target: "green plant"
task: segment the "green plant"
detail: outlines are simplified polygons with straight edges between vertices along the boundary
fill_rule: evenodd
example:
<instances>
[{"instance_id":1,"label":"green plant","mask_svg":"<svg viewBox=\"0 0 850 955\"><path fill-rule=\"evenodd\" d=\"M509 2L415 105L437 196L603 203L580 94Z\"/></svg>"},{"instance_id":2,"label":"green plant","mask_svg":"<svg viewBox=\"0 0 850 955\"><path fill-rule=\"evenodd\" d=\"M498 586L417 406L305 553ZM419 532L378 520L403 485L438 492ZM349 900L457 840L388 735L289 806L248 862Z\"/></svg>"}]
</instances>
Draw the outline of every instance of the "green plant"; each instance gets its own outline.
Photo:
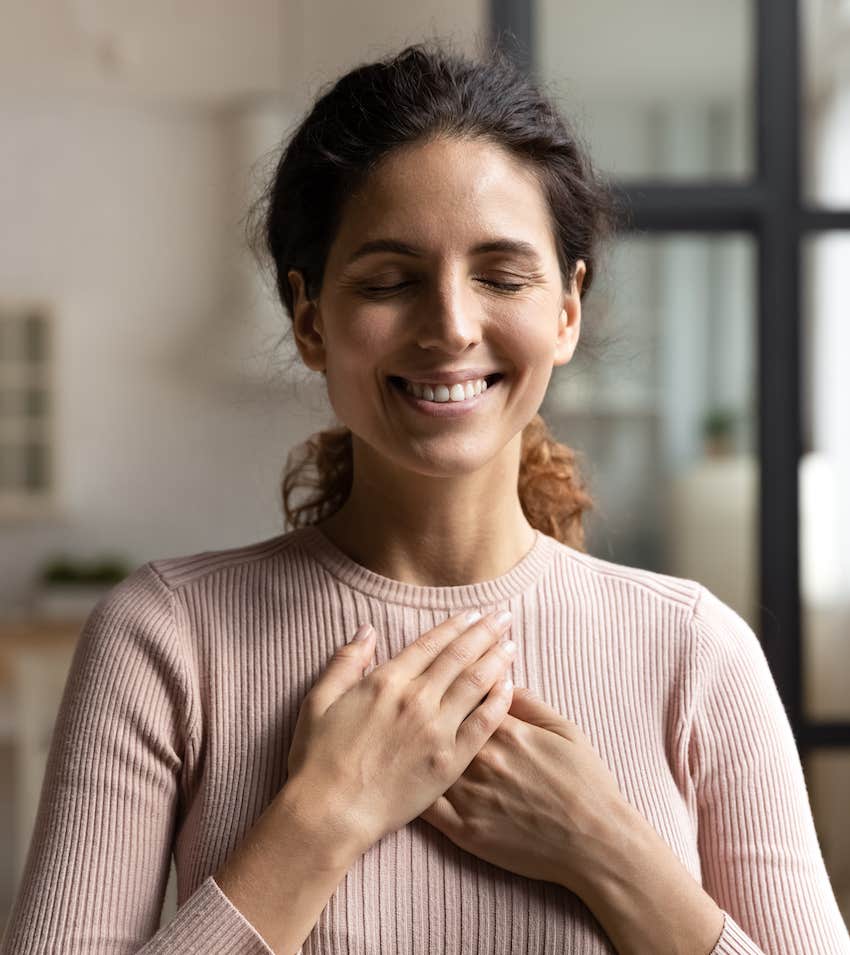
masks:
<instances>
[{"instance_id":1,"label":"green plant","mask_svg":"<svg viewBox=\"0 0 850 955\"><path fill-rule=\"evenodd\" d=\"M116 584L128 576L132 568L124 559L118 556L108 555L88 561L78 560L66 555L58 555L47 560L42 566L39 572L39 578L43 584L104 585Z\"/></svg>"},{"instance_id":2,"label":"green plant","mask_svg":"<svg viewBox=\"0 0 850 955\"><path fill-rule=\"evenodd\" d=\"M702 419L702 432L705 438L721 438L733 435L736 427L738 416L736 412L732 409L716 407L710 410Z\"/></svg>"}]
</instances>

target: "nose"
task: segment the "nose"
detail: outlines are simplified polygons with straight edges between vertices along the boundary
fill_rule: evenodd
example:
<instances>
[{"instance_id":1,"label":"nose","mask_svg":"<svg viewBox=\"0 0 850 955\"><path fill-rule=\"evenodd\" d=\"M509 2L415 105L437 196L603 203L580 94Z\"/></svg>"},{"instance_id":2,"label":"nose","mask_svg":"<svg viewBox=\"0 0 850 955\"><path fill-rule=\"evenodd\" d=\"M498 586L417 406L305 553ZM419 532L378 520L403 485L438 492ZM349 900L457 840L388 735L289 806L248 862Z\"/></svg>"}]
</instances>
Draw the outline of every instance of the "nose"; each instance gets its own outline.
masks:
<instances>
[{"instance_id":1,"label":"nose","mask_svg":"<svg viewBox=\"0 0 850 955\"><path fill-rule=\"evenodd\" d=\"M435 349L447 353L458 354L481 341L482 328L481 321L481 307L468 280L457 274L434 282L429 294L421 297L416 307L417 343L422 349Z\"/></svg>"}]
</instances>

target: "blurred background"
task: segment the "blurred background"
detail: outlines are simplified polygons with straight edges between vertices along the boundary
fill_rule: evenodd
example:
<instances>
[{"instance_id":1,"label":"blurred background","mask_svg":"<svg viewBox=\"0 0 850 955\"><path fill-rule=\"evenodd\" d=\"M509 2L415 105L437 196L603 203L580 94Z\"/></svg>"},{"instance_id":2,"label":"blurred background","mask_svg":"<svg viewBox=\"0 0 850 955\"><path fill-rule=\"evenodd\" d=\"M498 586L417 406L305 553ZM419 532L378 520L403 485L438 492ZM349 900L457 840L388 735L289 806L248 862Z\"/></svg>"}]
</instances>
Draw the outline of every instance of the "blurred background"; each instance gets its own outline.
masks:
<instances>
[{"instance_id":1,"label":"blurred background","mask_svg":"<svg viewBox=\"0 0 850 955\"><path fill-rule=\"evenodd\" d=\"M584 307L583 326L604 342L555 372L541 412L559 439L576 448L598 505L588 524L588 550L601 558L699 580L740 613L761 639L798 740L827 869L846 920L850 920L850 531L850 173L850 2L846 0L594 0L421 0L416 4L330 0L147 0L2 0L0 44L0 806L0 924L5 924L31 833L50 736L76 636L89 610L104 592L146 560L249 543L284 532L278 485L288 449L334 421L319 376L293 365L286 321L244 245L242 217L271 170L276 148L324 84L354 65L429 36L446 37L473 54L498 41L552 92L623 199L627 215ZM174 913L171 890L162 923Z\"/></svg>"}]
</instances>

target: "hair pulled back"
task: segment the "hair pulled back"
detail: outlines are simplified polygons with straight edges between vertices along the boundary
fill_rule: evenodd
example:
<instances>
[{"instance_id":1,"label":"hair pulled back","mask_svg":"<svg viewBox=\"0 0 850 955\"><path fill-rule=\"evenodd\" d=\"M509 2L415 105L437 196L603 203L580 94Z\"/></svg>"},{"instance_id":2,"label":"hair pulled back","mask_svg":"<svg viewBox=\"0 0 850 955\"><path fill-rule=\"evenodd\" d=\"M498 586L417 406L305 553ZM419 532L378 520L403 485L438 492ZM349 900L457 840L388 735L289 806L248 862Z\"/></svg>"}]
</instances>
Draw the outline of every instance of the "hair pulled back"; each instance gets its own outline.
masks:
<instances>
[{"instance_id":1,"label":"hair pulled back","mask_svg":"<svg viewBox=\"0 0 850 955\"><path fill-rule=\"evenodd\" d=\"M548 96L497 47L477 60L456 52L444 41L428 40L353 69L323 89L282 150L273 175L252 212L252 246L262 260L270 260L278 295L291 321L294 314L292 290L287 277L290 269L301 271L308 298L318 298L329 251L339 226L344 203L386 155L396 148L440 137L483 140L505 148L536 176L548 206L563 287L571 286L579 258L587 264L580 297L586 296L595 276L599 244L613 229L616 208L613 194L595 171L572 129ZM539 413L523 429L517 491L524 514L533 527L577 549L584 549L583 513L594 505L578 470L575 450L555 440ZM287 526L314 524L340 509L350 493L353 477L352 434L346 426L321 431L289 453L281 485ZM315 493L299 505L292 504L293 492L308 487Z\"/></svg>"}]
</instances>

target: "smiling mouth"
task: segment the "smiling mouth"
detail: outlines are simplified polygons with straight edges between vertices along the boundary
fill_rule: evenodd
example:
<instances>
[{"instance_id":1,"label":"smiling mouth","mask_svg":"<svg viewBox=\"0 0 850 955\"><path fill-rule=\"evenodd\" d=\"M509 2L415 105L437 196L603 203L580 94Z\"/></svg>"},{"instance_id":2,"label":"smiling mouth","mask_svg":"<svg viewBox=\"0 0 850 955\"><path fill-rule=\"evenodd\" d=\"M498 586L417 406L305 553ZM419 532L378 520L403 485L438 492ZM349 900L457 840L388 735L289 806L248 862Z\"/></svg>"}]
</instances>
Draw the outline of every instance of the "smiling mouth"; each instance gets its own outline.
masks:
<instances>
[{"instance_id":1,"label":"smiling mouth","mask_svg":"<svg viewBox=\"0 0 850 955\"><path fill-rule=\"evenodd\" d=\"M397 376L388 376L389 383L398 390L406 393L405 384L405 379ZM501 373L494 373L483 377L487 384L488 388L493 385L505 376ZM440 402L444 404L449 402ZM450 388L452 386L445 386Z\"/></svg>"}]
</instances>

